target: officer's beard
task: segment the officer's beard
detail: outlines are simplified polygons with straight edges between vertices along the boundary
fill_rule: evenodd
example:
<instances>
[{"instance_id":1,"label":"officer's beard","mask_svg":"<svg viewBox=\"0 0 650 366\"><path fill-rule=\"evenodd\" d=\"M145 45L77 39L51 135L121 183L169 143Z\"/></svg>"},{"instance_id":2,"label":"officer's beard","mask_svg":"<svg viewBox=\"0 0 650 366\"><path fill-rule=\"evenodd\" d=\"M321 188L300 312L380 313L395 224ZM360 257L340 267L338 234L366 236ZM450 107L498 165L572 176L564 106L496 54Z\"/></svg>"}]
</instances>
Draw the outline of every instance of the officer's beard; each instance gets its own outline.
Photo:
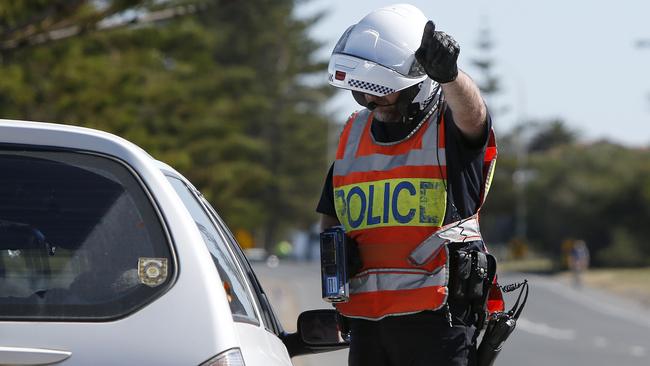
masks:
<instances>
[{"instance_id":1,"label":"officer's beard","mask_svg":"<svg viewBox=\"0 0 650 366\"><path fill-rule=\"evenodd\" d=\"M399 112L397 108L397 103L389 104L379 104L372 102L368 103L368 108L374 112L374 118L381 122L389 123L402 122L402 116Z\"/></svg>"}]
</instances>

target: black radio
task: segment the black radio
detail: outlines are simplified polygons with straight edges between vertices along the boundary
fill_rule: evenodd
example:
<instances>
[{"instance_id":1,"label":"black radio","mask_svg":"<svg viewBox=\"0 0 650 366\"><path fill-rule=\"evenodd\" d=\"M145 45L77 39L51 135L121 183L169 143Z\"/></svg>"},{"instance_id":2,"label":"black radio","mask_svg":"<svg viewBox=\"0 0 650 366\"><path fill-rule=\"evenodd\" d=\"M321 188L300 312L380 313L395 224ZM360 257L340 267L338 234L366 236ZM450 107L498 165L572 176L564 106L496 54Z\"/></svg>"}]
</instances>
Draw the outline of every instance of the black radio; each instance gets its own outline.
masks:
<instances>
[{"instance_id":1,"label":"black radio","mask_svg":"<svg viewBox=\"0 0 650 366\"><path fill-rule=\"evenodd\" d=\"M322 297L325 301L335 303L349 301L349 294L348 275L346 265L346 240L344 228L341 225L324 230L320 235L321 267L322 293Z\"/></svg>"}]
</instances>

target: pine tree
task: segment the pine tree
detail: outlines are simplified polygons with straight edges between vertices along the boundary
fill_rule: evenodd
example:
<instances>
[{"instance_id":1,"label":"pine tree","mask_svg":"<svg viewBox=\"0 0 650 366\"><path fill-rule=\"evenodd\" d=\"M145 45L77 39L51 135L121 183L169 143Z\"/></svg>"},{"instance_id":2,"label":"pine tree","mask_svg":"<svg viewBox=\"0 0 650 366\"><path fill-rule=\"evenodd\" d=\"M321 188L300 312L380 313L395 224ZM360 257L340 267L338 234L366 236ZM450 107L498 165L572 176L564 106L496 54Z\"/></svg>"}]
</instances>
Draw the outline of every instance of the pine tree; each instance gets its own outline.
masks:
<instances>
[{"instance_id":1,"label":"pine tree","mask_svg":"<svg viewBox=\"0 0 650 366\"><path fill-rule=\"evenodd\" d=\"M4 118L35 120L81 125L113 132L138 144L157 158L169 163L184 174L199 188L233 228L242 228L258 233L269 247L290 227L306 227L316 220L314 209L326 170L326 132L329 121L321 107L332 94L324 84L305 84L305 77L323 71L327 65L313 57L320 45L308 37L307 30L319 19L294 19L292 0L208 1L88 1L23 2L15 4L1 4L0 63L0 114ZM46 36L31 38L26 34L31 22L39 35L50 35L58 29L72 27L78 31L56 39Z\"/></svg>"},{"instance_id":2,"label":"pine tree","mask_svg":"<svg viewBox=\"0 0 650 366\"><path fill-rule=\"evenodd\" d=\"M483 25L479 31L479 39L477 43L477 47L479 51L479 55L472 60L472 64L478 69L480 77L477 83L481 92L486 99L490 100L502 90L500 78L495 72L494 68L495 64L495 61L492 54L494 47L494 43L490 29L487 25Z\"/></svg>"}]
</instances>

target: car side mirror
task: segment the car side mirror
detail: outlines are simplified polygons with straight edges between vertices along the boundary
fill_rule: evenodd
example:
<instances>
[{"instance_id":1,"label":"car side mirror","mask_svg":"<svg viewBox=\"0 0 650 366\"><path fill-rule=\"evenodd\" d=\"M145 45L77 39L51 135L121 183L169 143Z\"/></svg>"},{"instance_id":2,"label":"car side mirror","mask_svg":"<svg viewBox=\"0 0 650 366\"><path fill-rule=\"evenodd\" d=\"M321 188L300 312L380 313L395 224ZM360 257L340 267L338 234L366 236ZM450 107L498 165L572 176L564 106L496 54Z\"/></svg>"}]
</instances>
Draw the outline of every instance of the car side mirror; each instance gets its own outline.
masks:
<instances>
[{"instance_id":1,"label":"car side mirror","mask_svg":"<svg viewBox=\"0 0 650 366\"><path fill-rule=\"evenodd\" d=\"M349 343L343 338L337 324L337 314L335 310L329 309L308 310L299 315L297 323L297 333L285 334L281 337L287 348L291 357L305 354L326 352L333 351L349 347Z\"/></svg>"},{"instance_id":2,"label":"car side mirror","mask_svg":"<svg viewBox=\"0 0 650 366\"><path fill-rule=\"evenodd\" d=\"M344 341L337 326L336 311L327 309L315 310L306 311L300 314L298 320L298 333L305 344L312 346L320 346L337 345Z\"/></svg>"}]
</instances>

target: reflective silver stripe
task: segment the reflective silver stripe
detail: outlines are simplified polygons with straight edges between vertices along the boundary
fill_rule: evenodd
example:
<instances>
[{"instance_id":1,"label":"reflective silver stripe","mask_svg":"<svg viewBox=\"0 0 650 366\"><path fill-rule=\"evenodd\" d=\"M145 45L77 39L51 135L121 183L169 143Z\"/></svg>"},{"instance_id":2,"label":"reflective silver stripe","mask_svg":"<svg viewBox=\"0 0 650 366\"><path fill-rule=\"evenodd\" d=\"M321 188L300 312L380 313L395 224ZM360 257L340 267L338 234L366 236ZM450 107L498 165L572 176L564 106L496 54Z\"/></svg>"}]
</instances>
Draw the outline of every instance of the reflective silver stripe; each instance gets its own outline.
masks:
<instances>
[{"instance_id":1,"label":"reflective silver stripe","mask_svg":"<svg viewBox=\"0 0 650 366\"><path fill-rule=\"evenodd\" d=\"M344 160L351 159L355 156L358 149L359 144L366 122L369 117L370 111L367 109L363 109L357 113L355 119L351 123L350 132L347 139L345 148L344 153Z\"/></svg>"},{"instance_id":2,"label":"reflective silver stripe","mask_svg":"<svg viewBox=\"0 0 650 366\"><path fill-rule=\"evenodd\" d=\"M480 230L478 220L478 215L474 215L469 218L452 223L444 226L438 231L426 239L413 250L409 257L409 261L414 264L419 266L423 265L433 258L437 252L442 246L452 242L463 242L477 240L481 239Z\"/></svg>"},{"instance_id":3,"label":"reflective silver stripe","mask_svg":"<svg viewBox=\"0 0 650 366\"><path fill-rule=\"evenodd\" d=\"M490 163L487 174L486 175L484 185L484 190L481 205L484 203L491 186L492 181L496 164L496 159L493 159Z\"/></svg>"},{"instance_id":4,"label":"reflective silver stripe","mask_svg":"<svg viewBox=\"0 0 650 366\"><path fill-rule=\"evenodd\" d=\"M429 125L422 138L422 147L437 147L439 142L438 132L439 110L435 110L437 111L430 117L429 121ZM437 105L435 108L438 109Z\"/></svg>"},{"instance_id":5,"label":"reflective silver stripe","mask_svg":"<svg viewBox=\"0 0 650 366\"><path fill-rule=\"evenodd\" d=\"M380 171L384 171L403 166L446 166L446 161L443 147L436 153L436 149L416 150L412 150L405 154L393 156L394 155L374 154L355 158L338 160L334 163L334 176L342 176L357 172ZM441 159L438 163L438 157Z\"/></svg>"},{"instance_id":6,"label":"reflective silver stripe","mask_svg":"<svg viewBox=\"0 0 650 366\"><path fill-rule=\"evenodd\" d=\"M370 270L356 276L350 280L350 294L356 294L381 291L388 291L417 289L435 286L446 286L448 279L446 266L442 266L438 271L433 273L421 270L405 269L394 269Z\"/></svg>"}]
</instances>

